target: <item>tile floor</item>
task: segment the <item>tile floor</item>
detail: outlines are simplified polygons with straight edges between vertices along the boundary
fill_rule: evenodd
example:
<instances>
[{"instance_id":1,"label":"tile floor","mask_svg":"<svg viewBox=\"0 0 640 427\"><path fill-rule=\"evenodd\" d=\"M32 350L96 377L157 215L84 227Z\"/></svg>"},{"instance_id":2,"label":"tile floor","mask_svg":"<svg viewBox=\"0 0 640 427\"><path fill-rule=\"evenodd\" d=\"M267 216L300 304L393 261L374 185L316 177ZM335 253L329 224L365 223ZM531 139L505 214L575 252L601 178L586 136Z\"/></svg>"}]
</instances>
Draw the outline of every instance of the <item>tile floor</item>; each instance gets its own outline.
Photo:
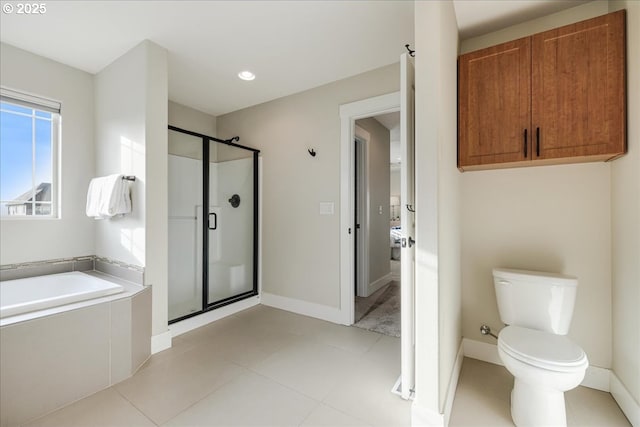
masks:
<instances>
[{"instance_id":1,"label":"tile floor","mask_svg":"<svg viewBox=\"0 0 640 427\"><path fill-rule=\"evenodd\" d=\"M172 348L155 355L130 379L32 422L28 426L112 426L237 426L260 425L284 426L410 426L410 404L389 392L398 376L400 362L399 339L356 328L346 327L262 306L258 306L175 338ZM504 368L465 358L451 419L451 426L510 425L508 395L512 381ZM628 425L609 394L580 388L567 396L570 425Z\"/></svg>"},{"instance_id":2,"label":"tile floor","mask_svg":"<svg viewBox=\"0 0 640 427\"><path fill-rule=\"evenodd\" d=\"M453 405L449 426L453 427L474 426L487 426L496 427L513 425L510 415L510 393L513 386L513 378L504 367L465 357ZM584 427L582 426L603 427L631 426L609 393L604 392L580 386L566 393L565 400L568 426Z\"/></svg>"}]
</instances>

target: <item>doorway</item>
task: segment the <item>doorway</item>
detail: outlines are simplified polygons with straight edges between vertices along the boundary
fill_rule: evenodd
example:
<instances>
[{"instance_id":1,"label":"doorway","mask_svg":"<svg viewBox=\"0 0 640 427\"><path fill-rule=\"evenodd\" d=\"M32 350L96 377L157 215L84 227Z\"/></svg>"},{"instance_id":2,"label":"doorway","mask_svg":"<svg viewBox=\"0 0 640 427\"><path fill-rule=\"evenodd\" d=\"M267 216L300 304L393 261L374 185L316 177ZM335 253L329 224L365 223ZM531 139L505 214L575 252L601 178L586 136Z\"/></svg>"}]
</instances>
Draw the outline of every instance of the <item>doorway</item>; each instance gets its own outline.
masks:
<instances>
[{"instance_id":1,"label":"doorway","mask_svg":"<svg viewBox=\"0 0 640 427\"><path fill-rule=\"evenodd\" d=\"M400 337L400 232L399 209L400 185L400 113L397 111L367 118L362 118L355 121L354 181L355 265L355 289L354 326L394 337ZM396 207L391 201L396 200Z\"/></svg>"},{"instance_id":2,"label":"doorway","mask_svg":"<svg viewBox=\"0 0 640 427\"><path fill-rule=\"evenodd\" d=\"M231 140L222 140L175 127L169 126L169 296L169 324L258 295L258 150L240 145Z\"/></svg>"},{"instance_id":3,"label":"doorway","mask_svg":"<svg viewBox=\"0 0 640 427\"><path fill-rule=\"evenodd\" d=\"M340 265L341 277L341 301L340 308L342 323L346 325L352 325L355 321L355 300L357 289L354 293L356 272L355 264L356 250L356 243L355 238L357 225L355 221L355 184L356 130L356 120L367 118L383 114L397 112L400 107L400 93L396 92L340 106L341 124L341 198L340 209L341 235L341 261ZM367 138L361 132L359 136L362 140ZM364 243L360 245L367 247Z\"/></svg>"}]
</instances>

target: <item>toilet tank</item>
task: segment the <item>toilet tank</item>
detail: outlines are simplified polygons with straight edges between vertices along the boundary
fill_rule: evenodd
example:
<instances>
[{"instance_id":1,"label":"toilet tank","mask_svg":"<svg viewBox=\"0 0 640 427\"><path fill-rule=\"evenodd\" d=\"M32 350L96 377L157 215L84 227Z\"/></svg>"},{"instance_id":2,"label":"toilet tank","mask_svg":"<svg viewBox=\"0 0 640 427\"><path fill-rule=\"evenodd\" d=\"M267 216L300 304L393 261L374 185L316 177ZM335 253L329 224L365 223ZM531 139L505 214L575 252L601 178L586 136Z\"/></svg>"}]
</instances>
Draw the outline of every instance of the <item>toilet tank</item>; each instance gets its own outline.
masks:
<instances>
[{"instance_id":1,"label":"toilet tank","mask_svg":"<svg viewBox=\"0 0 640 427\"><path fill-rule=\"evenodd\" d=\"M577 278L558 274L533 271L497 268L493 270L494 283L500 317L504 324L524 327L548 332L565 336L569 330L573 312L577 288Z\"/></svg>"}]
</instances>

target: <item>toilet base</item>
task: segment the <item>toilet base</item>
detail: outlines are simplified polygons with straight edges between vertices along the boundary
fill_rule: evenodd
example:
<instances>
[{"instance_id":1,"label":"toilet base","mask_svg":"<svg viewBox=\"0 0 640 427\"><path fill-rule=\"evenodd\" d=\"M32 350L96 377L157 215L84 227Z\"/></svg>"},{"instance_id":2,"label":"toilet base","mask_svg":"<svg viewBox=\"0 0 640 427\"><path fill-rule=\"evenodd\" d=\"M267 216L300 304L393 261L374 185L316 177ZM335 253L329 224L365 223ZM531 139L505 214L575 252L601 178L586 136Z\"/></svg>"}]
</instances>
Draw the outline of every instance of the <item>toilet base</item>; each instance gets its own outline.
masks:
<instances>
[{"instance_id":1,"label":"toilet base","mask_svg":"<svg viewBox=\"0 0 640 427\"><path fill-rule=\"evenodd\" d=\"M511 393L511 413L514 423L519 427L550 426L555 426L566 427L566 415L564 393L560 391L538 386L533 386L515 378L514 383L514 387Z\"/></svg>"}]
</instances>

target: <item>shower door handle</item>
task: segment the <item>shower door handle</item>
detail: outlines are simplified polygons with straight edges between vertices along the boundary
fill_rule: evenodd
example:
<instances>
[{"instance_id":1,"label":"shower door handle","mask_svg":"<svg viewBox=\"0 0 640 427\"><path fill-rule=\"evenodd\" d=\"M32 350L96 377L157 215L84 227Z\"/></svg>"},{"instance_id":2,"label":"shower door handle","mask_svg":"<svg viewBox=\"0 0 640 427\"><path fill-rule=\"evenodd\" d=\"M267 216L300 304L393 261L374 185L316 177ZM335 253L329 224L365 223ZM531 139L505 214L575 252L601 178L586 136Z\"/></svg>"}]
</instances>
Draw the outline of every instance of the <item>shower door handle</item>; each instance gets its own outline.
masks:
<instances>
[{"instance_id":1,"label":"shower door handle","mask_svg":"<svg viewBox=\"0 0 640 427\"><path fill-rule=\"evenodd\" d=\"M208 225L208 229L211 230L216 230L217 228L217 214L213 212L211 212L210 214L209 212ZM214 217L214 224L212 228L211 226L211 218L212 214Z\"/></svg>"}]
</instances>

